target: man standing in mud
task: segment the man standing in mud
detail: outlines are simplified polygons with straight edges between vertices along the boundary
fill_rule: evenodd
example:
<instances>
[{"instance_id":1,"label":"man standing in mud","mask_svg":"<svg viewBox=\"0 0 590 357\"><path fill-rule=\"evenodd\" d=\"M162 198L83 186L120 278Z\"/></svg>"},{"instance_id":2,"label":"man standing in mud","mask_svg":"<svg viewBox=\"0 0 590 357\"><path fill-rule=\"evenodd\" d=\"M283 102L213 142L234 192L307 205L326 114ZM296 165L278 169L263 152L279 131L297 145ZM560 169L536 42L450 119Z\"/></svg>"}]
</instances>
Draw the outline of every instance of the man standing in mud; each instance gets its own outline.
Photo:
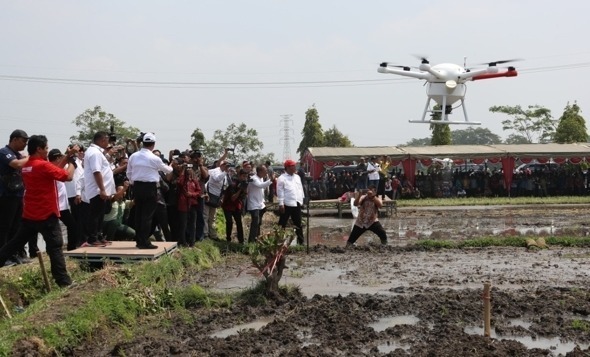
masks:
<instances>
[{"instance_id":1,"label":"man standing in mud","mask_svg":"<svg viewBox=\"0 0 590 357\"><path fill-rule=\"evenodd\" d=\"M301 245L304 243L304 239L302 227L302 219L301 208L303 204L304 196L304 192L302 183L300 177L296 172L296 162L292 160L286 160L284 163L285 172L277 180L277 194L280 216L278 224L285 229L289 218L291 218L296 230L297 239L297 243Z\"/></svg>"},{"instance_id":2,"label":"man standing in mud","mask_svg":"<svg viewBox=\"0 0 590 357\"><path fill-rule=\"evenodd\" d=\"M359 207L359 213L352 231L351 232L346 245L348 247L353 246L357 239L365 232L369 230L376 234L380 238L382 246L387 244L387 237L384 229L378 220L378 209L382 207L383 203L377 194L377 189L375 185L370 185L366 194L355 200L355 206Z\"/></svg>"}]
</instances>

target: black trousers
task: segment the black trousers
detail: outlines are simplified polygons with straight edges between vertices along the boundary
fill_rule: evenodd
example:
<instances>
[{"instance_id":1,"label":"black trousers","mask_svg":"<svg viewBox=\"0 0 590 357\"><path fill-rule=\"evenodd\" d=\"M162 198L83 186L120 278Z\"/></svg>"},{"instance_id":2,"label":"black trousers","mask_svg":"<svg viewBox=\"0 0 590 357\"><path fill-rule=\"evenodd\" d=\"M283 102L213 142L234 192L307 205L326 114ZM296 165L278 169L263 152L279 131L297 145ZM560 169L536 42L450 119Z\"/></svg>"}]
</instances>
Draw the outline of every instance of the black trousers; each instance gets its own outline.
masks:
<instances>
[{"instance_id":1,"label":"black trousers","mask_svg":"<svg viewBox=\"0 0 590 357\"><path fill-rule=\"evenodd\" d=\"M72 250L76 249L79 245L77 245L78 240L77 235L74 231L75 231L75 223L71 213L69 210L61 210L59 220L66 226L68 235L67 250ZM29 243L29 255L31 258L36 257L38 249L38 240L36 235Z\"/></svg>"},{"instance_id":2,"label":"black trousers","mask_svg":"<svg viewBox=\"0 0 590 357\"><path fill-rule=\"evenodd\" d=\"M236 224L237 236L239 243L244 243L244 234L242 220L242 214L241 210L231 211L224 209L224 214L226 222L226 240L231 243L231 237L233 225L234 220Z\"/></svg>"},{"instance_id":3,"label":"black trousers","mask_svg":"<svg viewBox=\"0 0 590 357\"><path fill-rule=\"evenodd\" d=\"M136 181L133 185L135 216L136 243L139 245L146 245L150 244L149 237L151 233L152 221L157 208L157 184L154 182L140 182Z\"/></svg>"},{"instance_id":4,"label":"black trousers","mask_svg":"<svg viewBox=\"0 0 590 357\"><path fill-rule=\"evenodd\" d=\"M49 257L51 266L51 273L56 283L60 286L67 286L72 283L71 279L66 269L65 259L62 251L63 241L61 230L59 224L58 217L53 215L44 220L39 221L28 220L23 218L20 228L15 237L0 249L0 266L3 266L7 259L23 248L31 239L36 238L40 232L46 243L46 251Z\"/></svg>"},{"instance_id":5,"label":"black trousers","mask_svg":"<svg viewBox=\"0 0 590 357\"><path fill-rule=\"evenodd\" d=\"M376 234L380 239L382 244L387 244L387 238L386 233L379 221L377 221L367 228L361 227L355 224L349 236L347 243L354 244L359 237L365 232L369 230Z\"/></svg>"},{"instance_id":6,"label":"black trousers","mask_svg":"<svg viewBox=\"0 0 590 357\"><path fill-rule=\"evenodd\" d=\"M297 237L297 244L304 244L304 239L302 227L302 220L301 205L298 203L296 207L284 206L285 211L280 216L279 221L279 225L284 228L286 227L289 217L295 226L295 229Z\"/></svg>"},{"instance_id":7,"label":"black trousers","mask_svg":"<svg viewBox=\"0 0 590 357\"><path fill-rule=\"evenodd\" d=\"M102 236L102 228L104 220L104 216L106 207L106 201L101 198L99 194L90 199L88 221L87 219L88 235L88 243L92 243L101 240Z\"/></svg>"},{"instance_id":8,"label":"black trousers","mask_svg":"<svg viewBox=\"0 0 590 357\"><path fill-rule=\"evenodd\" d=\"M249 212L251 216L251 221L249 233L248 242L251 243L255 242L257 238L260 234L260 228L262 223L262 219L265 212L266 212L266 208L262 208L264 209L256 210L250 210Z\"/></svg>"},{"instance_id":9,"label":"black trousers","mask_svg":"<svg viewBox=\"0 0 590 357\"><path fill-rule=\"evenodd\" d=\"M69 226L67 231L68 237L68 242L67 249L69 250L74 249L78 247L87 240L84 233L83 228L84 224L83 203L81 202L77 204L75 202L75 197L70 197L72 198L68 198L72 219L74 223L71 233ZM74 239L70 238L74 236ZM72 242L73 239L76 242Z\"/></svg>"},{"instance_id":10,"label":"black trousers","mask_svg":"<svg viewBox=\"0 0 590 357\"><path fill-rule=\"evenodd\" d=\"M167 206L162 204L158 203L155 211L151 229L150 234L151 236L155 231L157 226L159 226L162 233L166 241L172 241L172 236L170 228L168 219Z\"/></svg>"},{"instance_id":11,"label":"black trousers","mask_svg":"<svg viewBox=\"0 0 590 357\"><path fill-rule=\"evenodd\" d=\"M22 214L22 197L8 197L2 196L0 199L0 247L1 247L13 238L18 231L20 225Z\"/></svg>"},{"instance_id":12,"label":"black trousers","mask_svg":"<svg viewBox=\"0 0 590 357\"><path fill-rule=\"evenodd\" d=\"M192 247L195 245L196 237L197 208L196 206L195 206L190 206L185 213L178 210L178 228L179 232L178 241L182 246L187 246Z\"/></svg>"}]
</instances>

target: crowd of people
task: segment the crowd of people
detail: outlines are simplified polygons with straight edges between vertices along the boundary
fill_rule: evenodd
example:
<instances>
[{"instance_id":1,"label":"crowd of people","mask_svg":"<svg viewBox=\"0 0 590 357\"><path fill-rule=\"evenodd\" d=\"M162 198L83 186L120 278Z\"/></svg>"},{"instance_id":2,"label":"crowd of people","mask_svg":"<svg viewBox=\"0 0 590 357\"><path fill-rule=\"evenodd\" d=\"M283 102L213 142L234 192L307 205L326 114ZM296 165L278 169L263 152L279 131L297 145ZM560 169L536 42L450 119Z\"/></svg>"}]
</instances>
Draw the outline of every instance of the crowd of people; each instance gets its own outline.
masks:
<instances>
[{"instance_id":1,"label":"crowd of people","mask_svg":"<svg viewBox=\"0 0 590 357\"><path fill-rule=\"evenodd\" d=\"M312 200L340 198L345 193L368 187L367 184L373 184L382 198L398 199L472 197L499 197L503 196L518 197L531 196L540 197L564 195L588 195L590 187L588 173L581 165L538 165L517 170L512 173L512 179L509 185L506 184L504 173L501 167L488 167L483 164L473 168L466 169L460 165L454 168L433 165L426 169L418 171L412 183L406 176L400 166L391 166L391 161L384 157L379 159L372 157L367 164L364 158L359 158L359 163L335 172L329 169L324 171L319 178L309 184L309 193ZM380 175L371 180L371 167Z\"/></svg>"},{"instance_id":2,"label":"crowd of people","mask_svg":"<svg viewBox=\"0 0 590 357\"><path fill-rule=\"evenodd\" d=\"M285 160L283 174L274 173L269 162L258 164L246 161L234 166L227 159L229 149L210 162L198 151L171 150L166 158L156 147L156 136L152 133L144 133L127 145L116 145L116 138L106 131L95 132L90 146L71 145L63 152L57 148L50 149L47 137L40 135L29 136L24 130L17 129L10 134L9 143L0 150L0 266L26 263L37 254L38 233L42 234L51 263L51 273L59 286L69 286L73 282L67 272L63 252L64 238L61 231L60 219L67 230L66 249L71 250L81 247L104 247L116 240L135 240L137 249L157 249L156 240L176 241L180 246L191 247L205 239L218 240L217 211L222 210L226 223L224 240L231 242L234 225L239 243L245 243L245 232L241 217L247 213L252 217L247 237L249 243L255 243L262 232L262 220L268 202L276 201L280 215L277 224L285 228L290 218L297 234L297 243L303 244L301 209L304 203L304 186L295 161ZM25 249L28 243L28 257Z\"/></svg>"}]
</instances>

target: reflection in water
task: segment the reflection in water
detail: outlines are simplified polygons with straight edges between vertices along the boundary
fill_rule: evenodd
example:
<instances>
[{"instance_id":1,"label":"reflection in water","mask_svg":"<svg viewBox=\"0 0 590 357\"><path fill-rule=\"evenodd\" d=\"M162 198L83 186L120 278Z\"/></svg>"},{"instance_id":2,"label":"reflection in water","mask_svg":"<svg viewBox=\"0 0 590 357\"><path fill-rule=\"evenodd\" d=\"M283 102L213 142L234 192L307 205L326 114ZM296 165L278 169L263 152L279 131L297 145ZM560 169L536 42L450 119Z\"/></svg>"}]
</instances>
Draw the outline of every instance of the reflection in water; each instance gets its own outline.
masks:
<instances>
[{"instance_id":1,"label":"reflection in water","mask_svg":"<svg viewBox=\"0 0 590 357\"><path fill-rule=\"evenodd\" d=\"M210 337L217 338L225 338L232 335L237 335L240 331L249 329L253 329L257 331L269 323L273 321L273 319L261 319L248 323L234 326L234 327L222 330L211 334Z\"/></svg>"}]
</instances>

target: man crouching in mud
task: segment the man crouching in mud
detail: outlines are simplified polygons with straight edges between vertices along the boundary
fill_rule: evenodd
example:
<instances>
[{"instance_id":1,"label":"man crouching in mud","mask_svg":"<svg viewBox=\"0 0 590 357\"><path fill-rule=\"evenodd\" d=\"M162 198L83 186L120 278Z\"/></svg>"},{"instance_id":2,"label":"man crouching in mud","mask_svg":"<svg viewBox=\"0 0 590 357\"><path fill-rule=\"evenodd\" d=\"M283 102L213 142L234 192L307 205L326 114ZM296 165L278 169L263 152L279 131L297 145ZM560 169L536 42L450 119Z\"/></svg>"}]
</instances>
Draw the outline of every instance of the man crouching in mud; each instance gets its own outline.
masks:
<instances>
[{"instance_id":1,"label":"man crouching in mud","mask_svg":"<svg viewBox=\"0 0 590 357\"><path fill-rule=\"evenodd\" d=\"M359 207L359 213L352 231L351 232L346 245L348 247L353 246L356 241L365 231L369 230L376 234L380 238L382 246L387 244L387 237L384 229L378 220L378 209L383 206L382 200L377 195L377 190L374 185L370 185L366 194L355 200L354 205Z\"/></svg>"}]
</instances>

